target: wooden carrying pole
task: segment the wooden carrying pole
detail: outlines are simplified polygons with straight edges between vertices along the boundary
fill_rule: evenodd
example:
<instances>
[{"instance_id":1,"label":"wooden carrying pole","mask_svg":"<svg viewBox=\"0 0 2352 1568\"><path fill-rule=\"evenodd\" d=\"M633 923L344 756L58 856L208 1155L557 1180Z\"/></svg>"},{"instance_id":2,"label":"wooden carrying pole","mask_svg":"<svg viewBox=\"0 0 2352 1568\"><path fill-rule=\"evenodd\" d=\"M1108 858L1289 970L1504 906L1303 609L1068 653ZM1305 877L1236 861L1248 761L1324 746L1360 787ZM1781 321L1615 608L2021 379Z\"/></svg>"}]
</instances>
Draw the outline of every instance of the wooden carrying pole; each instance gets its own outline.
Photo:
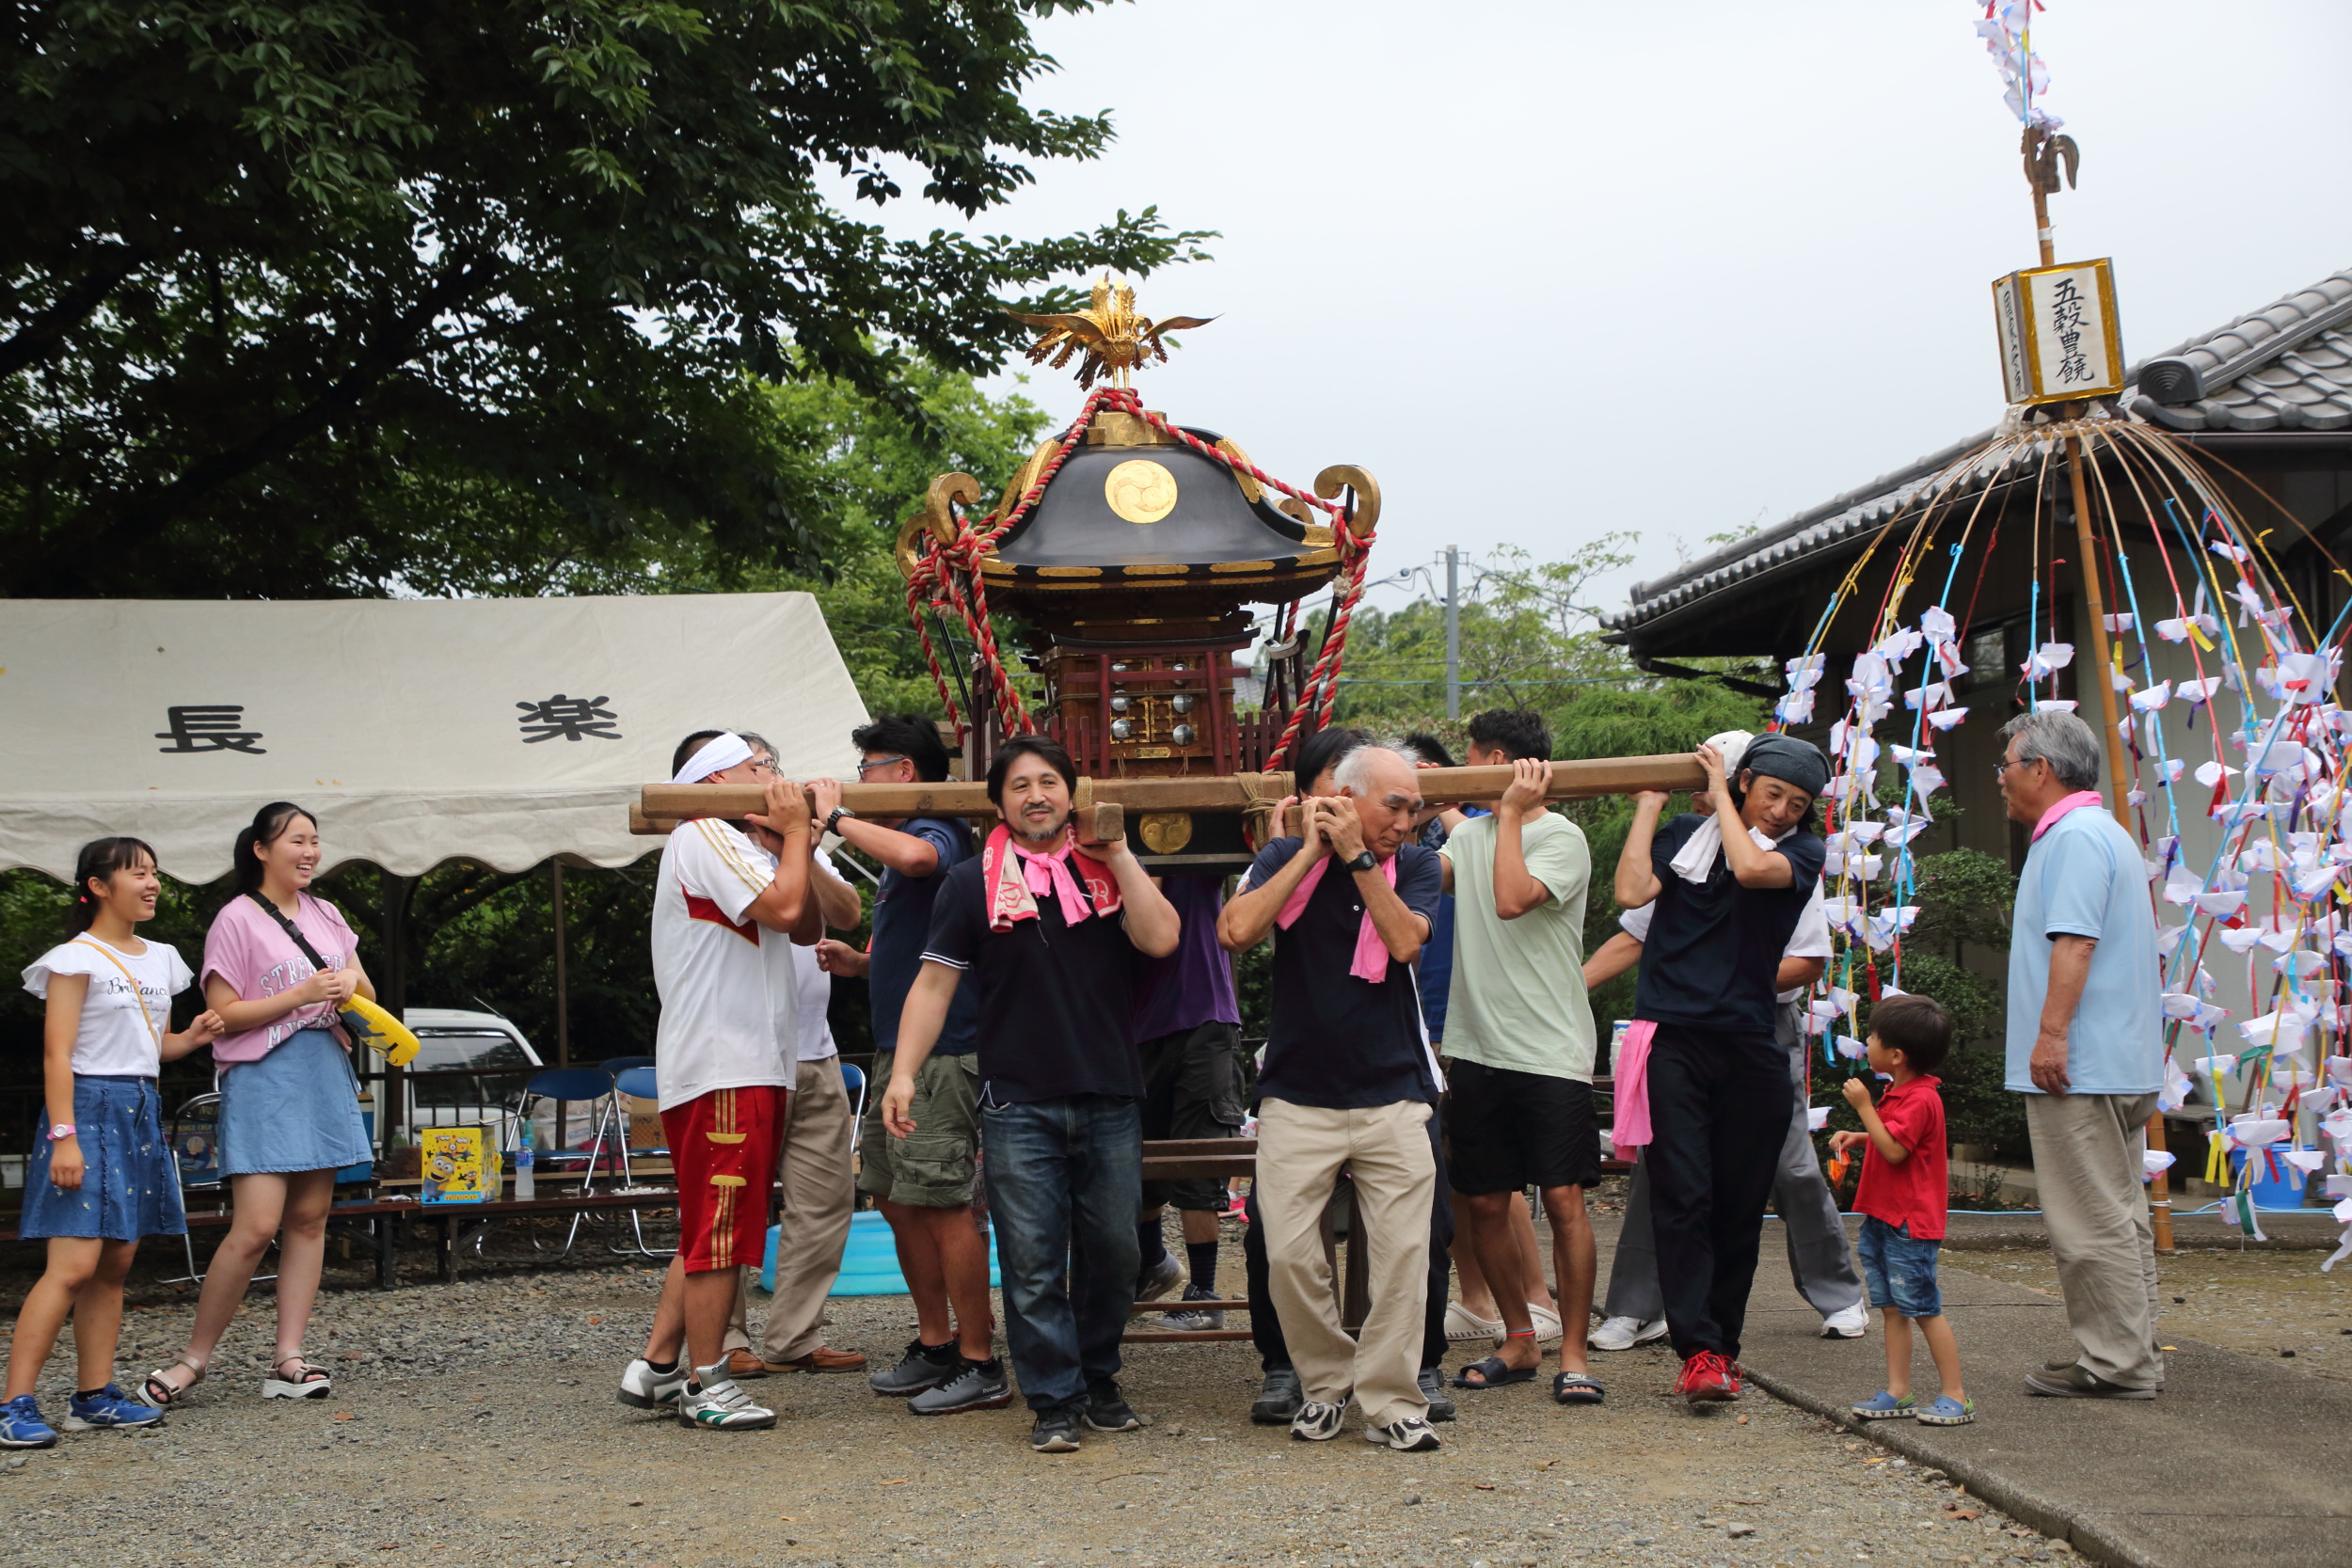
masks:
<instances>
[{"instance_id":1,"label":"wooden carrying pole","mask_svg":"<svg viewBox=\"0 0 2352 1568\"><path fill-rule=\"evenodd\" d=\"M1240 812L1293 793L1291 774L1268 773L1226 776L1081 779L1080 800L1120 806L1130 813L1186 811ZM1585 799L1649 790L1694 792L1704 787L1704 770L1689 752L1661 755L1555 762L1549 798L1555 800ZM844 784L841 802L862 816L893 818L935 815L993 819L997 814L983 784L949 781L914 784ZM639 813L650 827L691 816L738 817L763 810L765 794L758 785L660 784L644 786ZM1500 799L1514 776L1509 766L1422 769L1415 776L1425 799L1451 802L1490 802Z\"/></svg>"}]
</instances>

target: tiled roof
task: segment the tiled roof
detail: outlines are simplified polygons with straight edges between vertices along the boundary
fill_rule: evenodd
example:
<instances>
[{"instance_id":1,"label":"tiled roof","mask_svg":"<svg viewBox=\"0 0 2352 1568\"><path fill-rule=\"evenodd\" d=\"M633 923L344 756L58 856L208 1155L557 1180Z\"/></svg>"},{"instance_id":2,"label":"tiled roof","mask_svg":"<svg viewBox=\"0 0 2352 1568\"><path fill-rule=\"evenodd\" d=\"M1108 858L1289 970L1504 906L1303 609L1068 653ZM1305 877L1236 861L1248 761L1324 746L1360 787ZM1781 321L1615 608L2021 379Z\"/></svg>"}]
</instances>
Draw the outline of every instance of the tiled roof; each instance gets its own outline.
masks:
<instances>
[{"instance_id":1,"label":"tiled roof","mask_svg":"<svg viewBox=\"0 0 2352 1568\"><path fill-rule=\"evenodd\" d=\"M2121 403L2133 417L2182 432L2332 431L2352 428L2352 269L2346 269L2269 306L2132 367ZM1668 577L1632 586L1627 609L1606 619L1613 632L1623 633L1740 581L1868 532L1888 520L1940 471L1995 435L1989 429L1695 561Z\"/></svg>"}]
</instances>

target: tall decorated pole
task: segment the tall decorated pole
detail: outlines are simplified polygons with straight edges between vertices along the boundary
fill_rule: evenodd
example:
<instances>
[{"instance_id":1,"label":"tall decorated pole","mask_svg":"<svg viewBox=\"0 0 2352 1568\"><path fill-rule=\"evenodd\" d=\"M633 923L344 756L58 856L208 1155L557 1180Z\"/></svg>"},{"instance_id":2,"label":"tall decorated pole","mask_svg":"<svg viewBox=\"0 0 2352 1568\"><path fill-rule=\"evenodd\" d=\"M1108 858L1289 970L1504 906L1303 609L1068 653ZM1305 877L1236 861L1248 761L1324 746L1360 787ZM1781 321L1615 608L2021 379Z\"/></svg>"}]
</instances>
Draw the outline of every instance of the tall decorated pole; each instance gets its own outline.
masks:
<instances>
[{"instance_id":1,"label":"tall decorated pole","mask_svg":"<svg viewBox=\"0 0 2352 1568\"><path fill-rule=\"evenodd\" d=\"M2046 65L2032 50L2032 19L2041 0L1990 0L1978 29L2006 83L2006 102L2020 120L2022 162L2032 198L2040 265L1996 281L1994 291L2008 397L2012 405L2058 404L2076 545L2078 574L2089 619L2115 819L2131 832L2131 778L2117 700L2118 665L2100 579L2083 444L2076 428L2090 410L2092 398L2121 393L2124 380L2109 261L2058 265L2048 198L2064 185L2074 188L2079 165L2079 148L2037 100L2049 85ZM2168 1177L2159 1169L2150 1178L2154 1244L2169 1252L2173 1248ZM2149 1148L2162 1152L2167 1139L2160 1112L2148 1124Z\"/></svg>"}]
</instances>

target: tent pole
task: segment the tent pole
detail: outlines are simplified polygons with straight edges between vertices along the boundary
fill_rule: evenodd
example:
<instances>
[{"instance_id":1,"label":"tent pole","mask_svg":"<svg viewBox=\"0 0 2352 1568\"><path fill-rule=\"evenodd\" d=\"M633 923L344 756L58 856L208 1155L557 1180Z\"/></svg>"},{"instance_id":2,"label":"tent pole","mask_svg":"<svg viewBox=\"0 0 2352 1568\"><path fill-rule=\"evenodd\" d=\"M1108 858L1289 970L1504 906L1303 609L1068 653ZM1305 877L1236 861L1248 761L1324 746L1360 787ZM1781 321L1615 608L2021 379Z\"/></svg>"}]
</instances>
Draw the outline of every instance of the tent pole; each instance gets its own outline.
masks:
<instances>
[{"instance_id":1,"label":"tent pole","mask_svg":"<svg viewBox=\"0 0 2352 1568\"><path fill-rule=\"evenodd\" d=\"M558 859L551 861L552 911L554 952L554 981L558 1066L569 1067L569 1058L564 882L563 863Z\"/></svg>"},{"instance_id":2,"label":"tent pole","mask_svg":"<svg viewBox=\"0 0 2352 1568\"><path fill-rule=\"evenodd\" d=\"M397 1019L405 1016L406 974L405 935L410 904L420 878L404 877L379 868L382 895L382 937L385 953L378 1002ZM387 1063L385 1081L387 1101L383 1118L389 1135L407 1131L405 1071Z\"/></svg>"}]
</instances>

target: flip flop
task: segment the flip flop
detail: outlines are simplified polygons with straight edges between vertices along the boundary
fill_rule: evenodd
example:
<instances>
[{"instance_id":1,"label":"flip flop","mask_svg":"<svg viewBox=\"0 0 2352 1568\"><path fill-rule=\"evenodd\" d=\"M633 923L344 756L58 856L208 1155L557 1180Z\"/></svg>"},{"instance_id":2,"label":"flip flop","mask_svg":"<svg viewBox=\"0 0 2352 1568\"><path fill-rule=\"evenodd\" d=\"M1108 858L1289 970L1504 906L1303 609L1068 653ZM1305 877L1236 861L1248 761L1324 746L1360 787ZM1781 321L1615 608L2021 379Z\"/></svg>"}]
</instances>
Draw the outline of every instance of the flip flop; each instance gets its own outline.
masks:
<instances>
[{"instance_id":1,"label":"flip flop","mask_svg":"<svg viewBox=\"0 0 2352 1568\"><path fill-rule=\"evenodd\" d=\"M1563 1371L1554 1377L1552 1391L1555 1402L1563 1405L1597 1405L1605 1401L1605 1388L1599 1381L1588 1373Z\"/></svg>"},{"instance_id":2,"label":"flip flop","mask_svg":"<svg viewBox=\"0 0 2352 1568\"><path fill-rule=\"evenodd\" d=\"M1464 1368L1449 1381L1452 1386L1463 1389L1485 1389L1533 1381L1539 1370L1534 1367L1516 1369L1509 1367L1500 1356L1490 1355ZM1470 1373L1479 1373L1479 1381L1470 1381Z\"/></svg>"}]
</instances>

